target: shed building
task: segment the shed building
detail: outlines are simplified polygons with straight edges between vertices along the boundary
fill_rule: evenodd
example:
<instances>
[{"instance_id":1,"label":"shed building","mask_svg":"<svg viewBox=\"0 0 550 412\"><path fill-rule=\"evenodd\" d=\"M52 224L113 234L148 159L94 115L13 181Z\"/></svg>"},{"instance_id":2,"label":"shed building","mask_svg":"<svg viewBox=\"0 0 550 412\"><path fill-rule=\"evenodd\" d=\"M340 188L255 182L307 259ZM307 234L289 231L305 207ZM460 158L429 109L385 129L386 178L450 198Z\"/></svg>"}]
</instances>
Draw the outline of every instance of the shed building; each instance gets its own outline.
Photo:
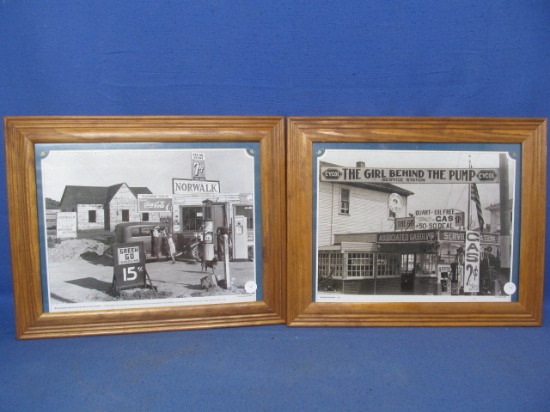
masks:
<instances>
[{"instance_id":1,"label":"shed building","mask_svg":"<svg viewBox=\"0 0 550 412\"><path fill-rule=\"evenodd\" d=\"M124 182L107 187L91 186L66 186L60 202L60 212L77 212L77 230L106 230L113 231L116 225L123 222L158 221L158 213L139 213L137 197L140 194L153 194L147 187L130 187Z\"/></svg>"}]
</instances>

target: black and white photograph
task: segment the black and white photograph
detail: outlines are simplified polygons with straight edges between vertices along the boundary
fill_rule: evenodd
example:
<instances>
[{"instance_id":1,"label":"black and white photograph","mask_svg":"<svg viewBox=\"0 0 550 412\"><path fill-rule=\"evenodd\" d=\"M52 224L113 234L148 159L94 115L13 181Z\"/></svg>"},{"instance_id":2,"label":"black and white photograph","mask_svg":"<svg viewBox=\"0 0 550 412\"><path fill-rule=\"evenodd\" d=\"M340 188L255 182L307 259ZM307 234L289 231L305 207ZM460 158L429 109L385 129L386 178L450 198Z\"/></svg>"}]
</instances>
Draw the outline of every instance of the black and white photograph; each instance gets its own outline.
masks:
<instances>
[{"instance_id":1,"label":"black and white photograph","mask_svg":"<svg viewBox=\"0 0 550 412\"><path fill-rule=\"evenodd\" d=\"M518 152L486 145L482 150L459 148L413 150L377 148L340 148L334 143L315 151L314 212L315 233L314 278L315 302L463 302L482 301L509 302L515 298L517 289L517 248L514 244L514 231L517 224L516 203Z\"/></svg>"},{"instance_id":2,"label":"black and white photograph","mask_svg":"<svg viewBox=\"0 0 550 412\"><path fill-rule=\"evenodd\" d=\"M239 144L209 143L83 144L37 144L35 148L41 236L41 264L45 312L53 312L186 305L219 304L256 301L261 277L257 241L262 237L257 217L259 196L258 165L258 145L254 143Z\"/></svg>"}]
</instances>

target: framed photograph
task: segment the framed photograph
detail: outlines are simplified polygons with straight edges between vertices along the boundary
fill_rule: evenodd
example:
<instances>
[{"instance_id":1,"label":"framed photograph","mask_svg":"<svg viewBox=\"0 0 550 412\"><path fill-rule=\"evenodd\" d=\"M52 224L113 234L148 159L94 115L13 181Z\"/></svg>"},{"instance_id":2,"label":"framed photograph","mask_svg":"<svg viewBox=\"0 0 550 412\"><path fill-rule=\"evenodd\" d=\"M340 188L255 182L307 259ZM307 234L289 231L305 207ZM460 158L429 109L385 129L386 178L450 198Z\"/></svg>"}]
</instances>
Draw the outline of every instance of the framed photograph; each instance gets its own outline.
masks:
<instances>
[{"instance_id":1,"label":"framed photograph","mask_svg":"<svg viewBox=\"0 0 550 412\"><path fill-rule=\"evenodd\" d=\"M547 136L545 119L423 118L360 118L339 117L315 118L296 117L288 119L287 186L288 190L287 297L287 324L293 326L438 326L541 325L544 267Z\"/></svg>"},{"instance_id":2,"label":"framed photograph","mask_svg":"<svg viewBox=\"0 0 550 412\"><path fill-rule=\"evenodd\" d=\"M6 160L17 337L21 339L142 332L284 323L284 242L285 238L284 121L279 117L7 117L5 121Z\"/></svg>"}]
</instances>

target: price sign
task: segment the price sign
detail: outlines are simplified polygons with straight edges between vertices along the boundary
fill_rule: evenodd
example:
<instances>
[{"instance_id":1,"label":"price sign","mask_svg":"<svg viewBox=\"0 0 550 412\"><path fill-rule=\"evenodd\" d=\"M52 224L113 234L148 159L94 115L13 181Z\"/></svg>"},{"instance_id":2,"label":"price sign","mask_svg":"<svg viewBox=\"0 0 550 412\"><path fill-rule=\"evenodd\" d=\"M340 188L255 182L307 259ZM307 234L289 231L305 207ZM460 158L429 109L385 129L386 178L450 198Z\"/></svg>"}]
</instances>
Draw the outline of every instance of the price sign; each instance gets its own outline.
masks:
<instances>
[{"instance_id":1,"label":"price sign","mask_svg":"<svg viewBox=\"0 0 550 412\"><path fill-rule=\"evenodd\" d=\"M139 287L145 287L146 283L145 256L142 242L135 243L118 244L114 246L114 286L117 291L124 289Z\"/></svg>"}]
</instances>

